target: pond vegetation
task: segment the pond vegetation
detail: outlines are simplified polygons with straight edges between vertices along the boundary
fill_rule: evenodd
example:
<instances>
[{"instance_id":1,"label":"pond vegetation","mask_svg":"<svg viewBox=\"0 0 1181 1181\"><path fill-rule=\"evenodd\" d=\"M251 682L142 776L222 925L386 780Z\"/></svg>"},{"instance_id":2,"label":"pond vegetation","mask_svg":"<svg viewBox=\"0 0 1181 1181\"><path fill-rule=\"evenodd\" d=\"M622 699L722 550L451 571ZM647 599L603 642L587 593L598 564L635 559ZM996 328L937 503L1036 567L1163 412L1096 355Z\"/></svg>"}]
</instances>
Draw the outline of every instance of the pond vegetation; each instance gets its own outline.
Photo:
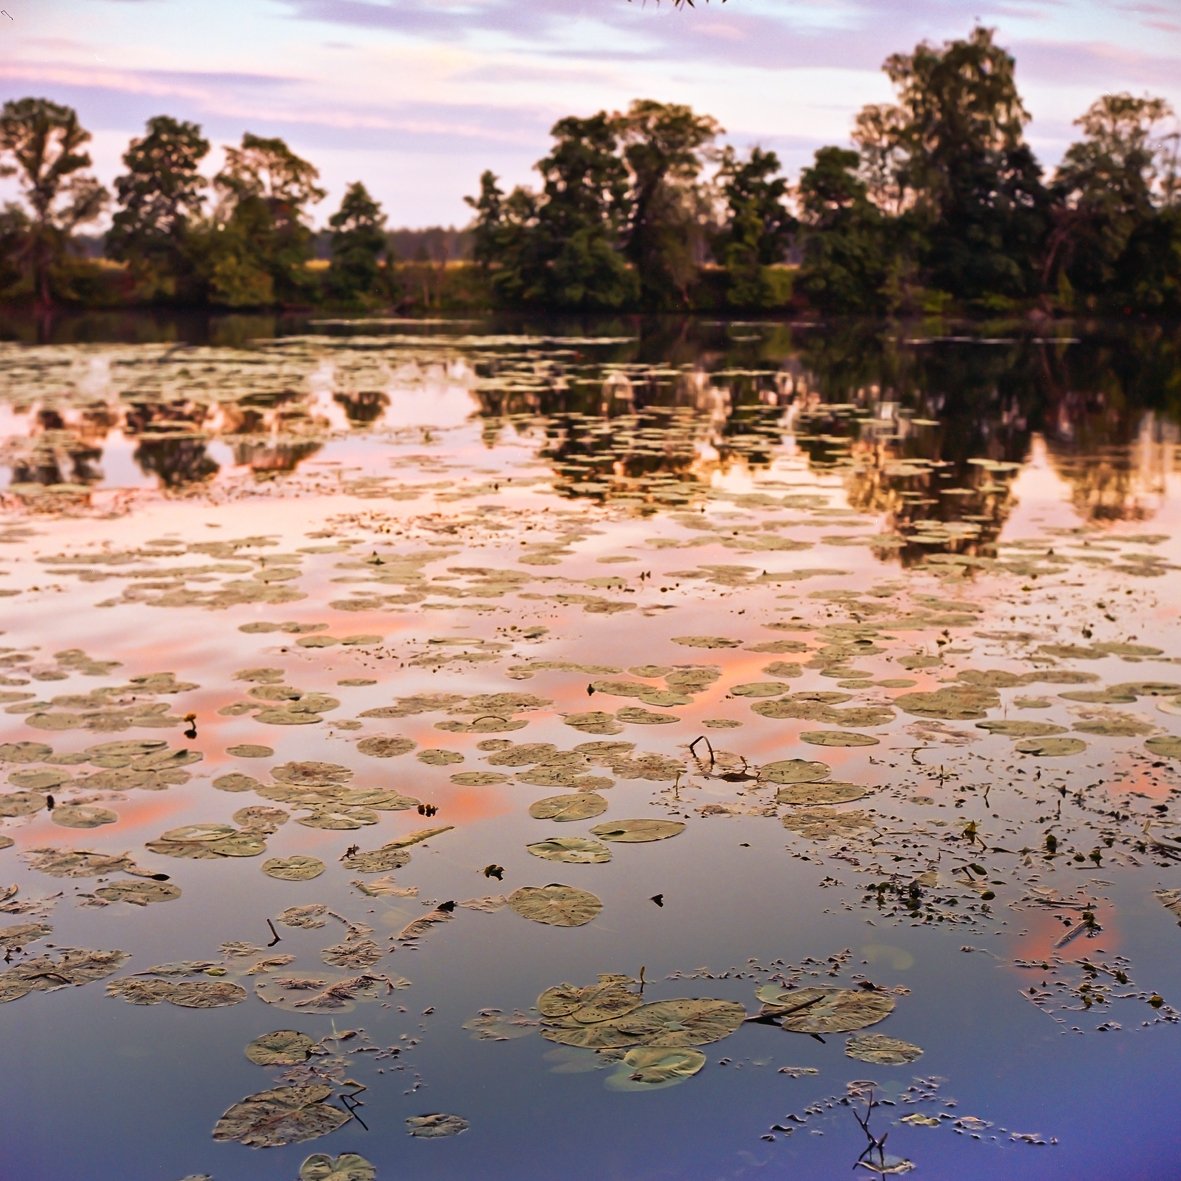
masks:
<instances>
[{"instance_id":1,"label":"pond vegetation","mask_svg":"<svg viewBox=\"0 0 1181 1181\"><path fill-rule=\"evenodd\" d=\"M1172 816L1181 782L1181 409L1176 336L1157 328L949 337L749 322L253 322L114 333L96 320L65 323L59 340L3 342L0 707L0 1023L11 1058L5 1167L15 1175L187 1181L658 1177L856 1174L1028 1178L1167 1175L1176 1151L1170 1096L1181 1008L1181 828Z\"/></svg>"}]
</instances>

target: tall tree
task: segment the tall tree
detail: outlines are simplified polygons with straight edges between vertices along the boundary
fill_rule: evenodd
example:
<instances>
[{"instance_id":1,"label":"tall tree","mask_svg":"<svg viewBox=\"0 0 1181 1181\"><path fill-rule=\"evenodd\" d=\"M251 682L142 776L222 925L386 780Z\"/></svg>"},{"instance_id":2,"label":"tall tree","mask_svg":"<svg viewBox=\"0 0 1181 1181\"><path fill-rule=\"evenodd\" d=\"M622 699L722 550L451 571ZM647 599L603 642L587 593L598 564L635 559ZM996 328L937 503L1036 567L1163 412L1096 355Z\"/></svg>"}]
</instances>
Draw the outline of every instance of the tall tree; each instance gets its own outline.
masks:
<instances>
[{"instance_id":1,"label":"tall tree","mask_svg":"<svg viewBox=\"0 0 1181 1181\"><path fill-rule=\"evenodd\" d=\"M310 283L304 266L311 255L312 232L306 223L306 206L322 199L326 193L316 185L319 174L313 165L297 156L281 138L262 138L246 132L240 147L227 147L225 166L213 181L219 196L218 225L211 247L210 294L213 301L236 305L296 299L306 296Z\"/></svg>"},{"instance_id":2,"label":"tall tree","mask_svg":"<svg viewBox=\"0 0 1181 1181\"><path fill-rule=\"evenodd\" d=\"M725 223L715 242L715 252L728 272L728 298L733 306L755 308L767 306L773 301L773 294L764 269L783 261L797 223L785 204L789 187L787 179L780 174L780 162L774 151L765 151L755 146L744 162L728 147L723 155L719 177L726 208Z\"/></svg>"},{"instance_id":3,"label":"tall tree","mask_svg":"<svg viewBox=\"0 0 1181 1181\"><path fill-rule=\"evenodd\" d=\"M697 181L721 127L712 117L696 115L689 106L637 99L625 114L618 116L617 125L631 179L629 220L624 252L636 268L644 301L649 307L689 306L689 288L700 264L704 246L705 200Z\"/></svg>"},{"instance_id":4,"label":"tall tree","mask_svg":"<svg viewBox=\"0 0 1181 1181\"><path fill-rule=\"evenodd\" d=\"M386 218L379 204L370 196L362 182L353 182L346 191L339 210L329 218L332 257L329 275L329 285L334 294L345 298L377 294L388 274L381 266L382 256L387 254ZM390 287L385 283L386 293Z\"/></svg>"},{"instance_id":5,"label":"tall tree","mask_svg":"<svg viewBox=\"0 0 1181 1181\"><path fill-rule=\"evenodd\" d=\"M91 166L90 154L83 149L91 135L81 127L74 109L45 99L25 98L6 102L0 113L0 176L16 176L30 214L18 247L18 263L29 276L36 301L48 307L53 301L55 272L64 261L72 232L78 226L99 217L108 195L97 179L83 171Z\"/></svg>"},{"instance_id":6,"label":"tall tree","mask_svg":"<svg viewBox=\"0 0 1181 1181\"><path fill-rule=\"evenodd\" d=\"M869 201L867 185L859 174L861 162L857 152L828 145L816 151L813 166L802 170L798 189L801 217L801 237L804 254L797 287L814 306L828 312L852 314L876 313L888 309L887 286L891 253L887 245L886 222L879 210Z\"/></svg>"},{"instance_id":7,"label":"tall tree","mask_svg":"<svg viewBox=\"0 0 1181 1181\"><path fill-rule=\"evenodd\" d=\"M927 242L923 260L936 287L969 298L997 295L1019 296L1034 291L1037 281L1036 253L1046 225L1048 202L1039 167L1022 135L1029 117L1016 87L1014 57L993 42L993 31L977 26L967 39L948 42L938 48L922 42L912 53L891 55L883 66L898 94L897 106L863 111L858 127L860 142L874 146L867 163L881 193L896 185L896 204L911 208Z\"/></svg>"},{"instance_id":8,"label":"tall tree","mask_svg":"<svg viewBox=\"0 0 1181 1181\"><path fill-rule=\"evenodd\" d=\"M626 219L629 177L619 153L616 120L604 111L588 118L566 117L551 129L556 144L537 166L544 180L537 230L541 238L538 262L546 272L538 277L546 302L577 309L605 309L621 307L635 300L637 283L620 251L622 230Z\"/></svg>"},{"instance_id":9,"label":"tall tree","mask_svg":"<svg viewBox=\"0 0 1181 1181\"><path fill-rule=\"evenodd\" d=\"M122 160L128 171L114 182L119 204L106 238L107 253L127 263L138 294L145 298L181 295L190 269L188 251L189 231L199 216L207 183L198 170L210 146L195 123L178 121L166 115L149 119L145 136L132 141Z\"/></svg>"},{"instance_id":10,"label":"tall tree","mask_svg":"<svg viewBox=\"0 0 1181 1181\"><path fill-rule=\"evenodd\" d=\"M1174 113L1163 98L1120 93L1101 96L1074 124L1083 131L1083 138L1069 147L1051 185L1058 203L1045 266L1048 280L1054 275L1065 276L1074 289L1088 295L1114 294L1126 284L1116 282L1122 255L1138 230L1143 240L1146 225L1172 197L1173 181L1164 142L1155 136L1156 127Z\"/></svg>"}]
</instances>

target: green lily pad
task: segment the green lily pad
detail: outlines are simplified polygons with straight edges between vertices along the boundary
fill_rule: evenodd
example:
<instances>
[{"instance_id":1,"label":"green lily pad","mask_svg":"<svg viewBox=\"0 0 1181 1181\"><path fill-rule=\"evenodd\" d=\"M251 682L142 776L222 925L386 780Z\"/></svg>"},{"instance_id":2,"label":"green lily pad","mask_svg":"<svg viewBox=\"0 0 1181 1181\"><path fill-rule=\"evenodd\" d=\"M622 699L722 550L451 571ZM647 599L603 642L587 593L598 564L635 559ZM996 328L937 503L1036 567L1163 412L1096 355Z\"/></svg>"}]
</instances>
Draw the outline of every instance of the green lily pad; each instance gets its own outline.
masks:
<instances>
[{"instance_id":1,"label":"green lily pad","mask_svg":"<svg viewBox=\"0 0 1181 1181\"><path fill-rule=\"evenodd\" d=\"M112 975L131 954L125 951L60 948L48 954L27 959L0 973L0 1003L12 1001L33 991L52 991L66 986L80 985Z\"/></svg>"},{"instance_id":2,"label":"green lily pad","mask_svg":"<svg viewBox=\"0 0 1181 1181\"><path fill-rule=\"evenodd\" d=\"M878 738L852 731L838 730L829 731L803 731L799 736L801 740L816 745L835 747L852 747L876 745L880 742Z\"/></svg>"},{"instance_id":3,"label":"green lily pad","mask_svg":"<svg viewBox=\"0 0 1181 1181\"><path fill-rule=\"evenodd\" d=\"M767 782L786 785L804 782L815 782L829 778L832 769L825 763L813 760L789 759L766 764L761 768L760 778Z\"/></svg>"},{"instance_id":4,"label":"green lily pad","mask_svg":"<svg viewBox=\"0 0 1181 1181\"><path fill-rule=\"evenodd\" d=\"M546 1026L542 1031L544 1038L562 1044L591 1048L605 1048L642 1046L667 1048L706 1044L720 1040L736 1030L746 1018L745 1008L737 1002L705 998L679 998L642 1005L620 1016L579 1026L567 1024Z\"/></svg>"},{"instance_id":5,"label":"green lily pad","mask_svg":"<svg viewBox=\"0 0 1181 1181\"><path fill-rule=\"evenodd\" d=\"M578 986L565 982L547 989L538 998L537 1007L543 1018L556 1024L575 1025L590 1024L620 1016L639 1008L643 1002L640 996L630 990L625 978L609 976L592 985Z\"/></svg>"},{"instance_id":6,"label":"green lily pad","mask_svg":"<svg viewBox=\"0 0 1181 1181\"><path fill-rule=\"evenodd\" d=\"M755 994L765 1003L767 1015L780 1018L781 1027L794 1032L819 1033L850 1032L876 1024L889 1015L895 1007L894 997L888 993L826 986L786 989L776 985L764 985Z\"/></svg>"},{"instance_id":7,"label":"green lily pad","mask_svg":"<svg viewBox=\"0 0 1181 1181\"><path fill-rule=\"evenodd\" d=\"M850 1037L846 1043L845 1052L848 1057L858 1060L875 1064L892 1065L905 1065L921 1057L924 1051L921 1047L903 1040L879 1034L862 1034Z\"/></svg>"},{"instance_id":8,"label":"green lily pad","mask_svg":"<svg viewBox=\"0 0 1181 1181\"><path fill-rule=\"evenodd\" d=\"M583 926L593 920L602 908L601 900L590 892L562 884L553 883L543 887L521 887L508 896L508 906L526 919L546 924L563 927Z\"/></svg>"},{"instance_id":9,"label":"green lily pad","mask_svg":"<svg viewBox=\"0 0 1181 1181\"><path fill-rule=\"evenodd\" d=\"M967 720L983 718L989 709L994 708L1000 704L999 694L991 688L955 686L933 691L905 693L895 698L893 704L908 713L923 717L948 720Z\"/></svg>"},{"instance_id":10,"label":"green lily pad","mask_svg":"<svg viewBox=\"0 0 1181 1181\"><path fill-rule=\"evenodd\" d=\"M51 814L54 823L67 827L81 829L92 828L116 822L119 815L108 809L90 805L58 805Z\"/></svg>"},{"instance_id":11,"label":"green lily pad","mask_svg":"<svg viewBox=\"0 0 1181 1181\"><path fill-rule=\"evenodd\" d=\"M655 1090L679 1084L700 1071L707 1061L705 1054L694 1048L635 1047L624 1054L616 1071L606 1079L608 1089L620 1091Z\"/></svg>"},{"instance_id":12,"label":"green lily pad","mask_svg":"<svg viewBox=\"0 0 1181 1181\"><path fill-rule=\"evenodd\" d=\"M827 806L801 807L784 816L782 822L784 827L812 839L847 836L875 826L878 820L870 813L857 810L842 812Z\"/></svg>"},{"instance_id":13,"label":"green lily pad","mask_svg":"<svg viewBox=\"0 0 1181 1181\"><path fill-rule=\"evenodd\" d=\"M357 744L357 750L361 753L380 758L391 758L407 753L415 747L415 742L402 737L390 737L376 736L360 740Z\"/></svg>"},{"instance_id":14,"label":"green lily pad","mask_svg":"<svg viewBox=\"0 0 1181 1181\"><path fill-rule=\"evenodd\" d=\"M683 832L686 826L684 822L644 818L604 822L592 827L590 831L597 837L604 841L626 843L646 843L671 838Z\"/></svg>"},{"instance_id":15,"label":"green lily pad","mask_svg":"<svg viewBox=\"0 0 1181 1181\"><path fill-rule=\"evenodd\" d=\"M182 890L172 882L143 881L121 881L98 887L94 893L110 902L124 902L139 906L180 898Z\"/></svg>"},{"instance_id":16,"label":"green lily pad","mask_svg":"<svg viewBox=\"0 0 1181 1181\"><path fill-rule=\"evenodd\" d=\"M854 783L834 781L826 781L814 783L799 783L782 786L776 792L776 803L795 805L826 805L851 802L871 794L871 789Z\"/></svg>"},{"instance_id":17,"label":"green lily pad","mask_svg":"<svg viewBox=\"0 0 1181 1181\"><path fill-rule=\"evenodd\" d=\"M531 843L526 846L527 851L535 856L551 860L579 864L604 863L611 860L611 852L602 842L585 838L571 837L554 837L543 841Z\"/></svg>"},{"instance_id":18,"label":"green lily pad","mask_svg":"<svg viewBox=\"0 0 1181 1181\"><path fill-rule=\"evenodd\" d=\"M432 1113L406 1118L405 1123L409 1134L418 1138L436 1138L457 1135L467 1130L470 1126L467 1120L453 1114Z\"/></svg>"},{"instance_id":19,"label":"green lily pad","mask_svg":"<svg viewBox=\"0 0 1181 1181\"><path fill-rule=\"evenodd\" d=\"M1076 754L1086 749L1087 745L1085 741L1071 737L1024 738L1016 743L1014 749L1020 752L1044 757L1056 757Z\"/></svg>"},{"instance_id":20,"label":"green lily pad","mask_svg":"<svg viewBox=\"0 0 1181 1181\"><path fill-rule=\"evenodd\" d=\"M608 808L607 799L593 792L576 792L567 794L547 797L537 801L529 807L529 815L535 819L552 820L559 822L582 820L602 814Z\"/></svg>"},{"instance_id":21,"label":"green lily pad","mask_svg":"<svg viewBox=\"0 0 1181 1181\"><path fill-rule=\"evenodd\" d=\"M324 862L315 857L300 855L269 859L262 864L262 871L272 878L290 881L301 881L314 879L324 872L325 866Z\"/></svg>"},{"instance_id":22,"label":"green lily pad","mask_svg":"<svg viewBox=\"0 0 1181 1181\"><path fill-rule=\"evenodd\" d=\"M274 1147L313 1139L332 1132L350 1121L351 1115L326 1101L333 1093L331 1087L323 1084L310 1084L299 1086L285 1086L252 1094L231 1106L218 1120L213 1130L213 1139L221 1141L234 1140L251 1147Z\"/></svg>"},{"instance_id":23,"label":"green lily pad","mask_svg":"<svg viewBox=\"0 0 1181 1181\"><path fill-rule=\"evenodd\" d=\"M1065 733L1066 727L1044 722L1016 720L985 720L976 723L977 727L999 735L1015 738L1026 738L1041 737Z\"/></svg>"},{"instance_id":24,"label":"green lily pad","mask_svg":"<svg viewBox=\"0 0 1181 1181\"><path fill-rule=\"evenodd\" d=\"M345 1153L334 1158L324 1154L313 1154L306 1158L300 1166L298 1181L374 1181L377 1175L376 1166L363 1157L355 1153Z\"/></svg>"},{"instance_id":25,"label":"green lily pad","mask_svg":"<svg viewBox=\"0 0 1181 1181\"><path fill-rule=\"evenodd\" d=\"M1175 736L1158 736L1146 740L1144 746L1152 753L1164 757L1181 759L1181 737Z\"/></svg>"},{"instance_id":26,"label":"green lily pad","mask_svg":"<svg viewBox=\"0 0 1181 1181\"><path fill-rule=\"evenodd\" d=\"M277 1030L258 1036L245 1047L245 1055L250 1061L262 1066L293 1065L306 1061L310 1056L316 1044L313 1040L304 1033L292 1030Z\"/></svg>"}]
</instances>

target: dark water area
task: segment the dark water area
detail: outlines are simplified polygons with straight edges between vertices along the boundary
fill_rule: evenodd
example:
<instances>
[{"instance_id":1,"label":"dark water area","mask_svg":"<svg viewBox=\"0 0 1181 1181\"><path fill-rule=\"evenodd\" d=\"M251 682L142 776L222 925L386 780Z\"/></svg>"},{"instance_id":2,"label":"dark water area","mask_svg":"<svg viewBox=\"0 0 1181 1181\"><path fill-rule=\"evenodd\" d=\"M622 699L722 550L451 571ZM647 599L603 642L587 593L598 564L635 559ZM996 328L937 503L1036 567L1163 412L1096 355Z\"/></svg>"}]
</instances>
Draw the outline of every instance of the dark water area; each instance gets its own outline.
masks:
<instances>
[{"instance_id":1,"label":"dark water area","mask_svg":"<svg viewBox=\"0 0 1181 1181\"><path fill-rule=\"evenodd\" d=\"M664 319L356 321L248 316L188 319L102 313L35 323L0 318L0 1028L6 1050L4 1176L50 1181L387 1181L392 1178L665 1179L869 1176L1167 1181L1181 1150L1174 1100L1181 990L1181 333L1154 325L1029 325L928 332L912 326Z\"/></svg>"}]
</instances>

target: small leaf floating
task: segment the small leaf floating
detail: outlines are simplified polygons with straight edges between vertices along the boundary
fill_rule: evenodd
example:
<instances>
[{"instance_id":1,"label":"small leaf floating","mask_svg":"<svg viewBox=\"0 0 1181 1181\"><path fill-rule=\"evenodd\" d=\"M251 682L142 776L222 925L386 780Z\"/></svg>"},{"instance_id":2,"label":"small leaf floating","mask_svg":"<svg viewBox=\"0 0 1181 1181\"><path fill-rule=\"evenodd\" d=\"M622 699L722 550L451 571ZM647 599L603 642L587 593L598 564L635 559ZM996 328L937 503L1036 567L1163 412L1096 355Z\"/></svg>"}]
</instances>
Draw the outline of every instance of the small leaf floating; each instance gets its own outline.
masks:
<instances>
[{"instance_id":1,"label":"small leaf floating","mask_svg":"<svg viewBox=\"0 0 1181 1181\"><path fill-rule=\"evenodd\" d=\"M407 1118L405 1122L409 1135L419 1138L435 1138L457 1135L467 1130L470 1126L467 1120L454 1114L432 1113Z\"/></svg>"},{"instance_id":2,"label":"small leaf floating","mask_svg":"<svg viewBox=\"0 0 1181 1181\"><path fill-rule=\"evenodd\" d=\"M285 1086L252 1094L231 1106L216 1123L212 1135L216 1141L235 1140L250 1147L275 1147L308 1140L330 1133L350 1121L352 1115L326 1102L333 1093L331 1087L323 1084L312 1084L300 1086Z\"/></svg>"},{"instance_id":3,"label":"small leaf floating","mask_svg":"<svg viewBox=\"0 0 1181 1181\"><path fill-rule=\"evenodd\" d=\"M376 1167L362 1156L354 1153L345 1153L333 1158L325 1154L314 1154L306 1158L300 1166L298 1181L373 1181L376 1177Z\"/></svg>"}]
</instances>

